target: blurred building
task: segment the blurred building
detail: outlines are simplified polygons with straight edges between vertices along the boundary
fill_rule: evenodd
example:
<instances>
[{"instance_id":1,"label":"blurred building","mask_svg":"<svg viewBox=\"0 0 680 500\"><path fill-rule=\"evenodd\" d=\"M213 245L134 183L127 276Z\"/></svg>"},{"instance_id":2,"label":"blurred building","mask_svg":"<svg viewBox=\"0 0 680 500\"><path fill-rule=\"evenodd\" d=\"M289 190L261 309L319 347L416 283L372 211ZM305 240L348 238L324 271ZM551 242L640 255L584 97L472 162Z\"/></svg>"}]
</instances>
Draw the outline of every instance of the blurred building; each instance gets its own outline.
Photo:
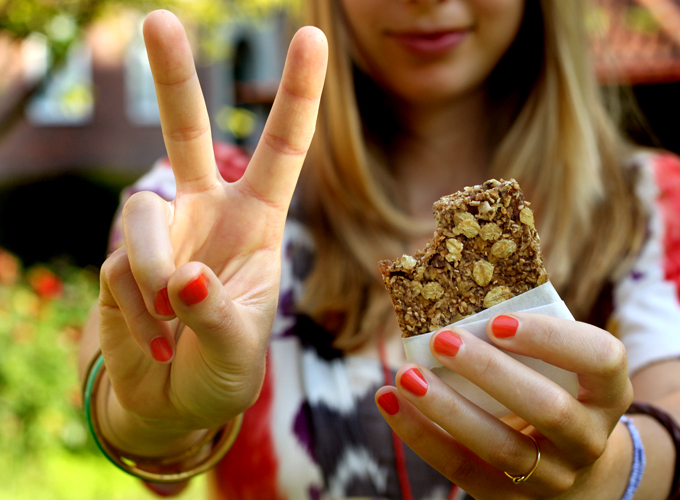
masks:
<instances>
[{"instance_id":1,"label":"blurred building","mask_svg":"<svg viewBox=\"0 0 680 500\"><path fill-rule=\"evenodd\" d=\"M119 187L144 173L157 159L165 154L153 84L141 35L141 16L122 11L119 16L91 27L85 40L73 49L66 64L41 94L32 99L19 123L0 142L0 247L6 246L28 260L45 260L62 252L75 257L77 263L97 263L103 260L106 244L106 225L117 205ZM680 0L593 0L586 19L594 44L597 72L604 86L631 86L649 127L629 131L636 140L680 153L680 123L674 118L680 114ZM215 139L254 148L277 89L290 33L284 12L274 12L262 19L232 18L212 39L212 58L199 57L198 70L211 117ZM22 82L31 82L45 73L47 50L40 37L31 37L18 48L0 39L0 115L11 107L12 100L20 93ZM190 35L198 47L206 36L196 28ZM83 237L82 230L98 231Z\"/></svg>"},{"instance_id":2,"label":"blurred building","mask_svg":"<svg viewBox=\"0 0 680 500\"><path fill-rule=\"evenodd\" d=\"M45 90L31 100L26 110L26 115L0 144L0 183L63 172L104 169L131 176L144 172L164 151L154 87L141 34L141 18L127 12L118 18L94 25L84 41L73 48L64 67L53 77ZM250 145L260 129L277 88L284 56L281 51L285 45L285 19L279 12L263 19L235 19L225 24L214 43L224 44L223 59L208 62L197 56L199 76L213 122L213 131L216 139ZM0 58L10 59L20 75L10 85L17 87L45 75L47 48L43 39L36 36L25 40L20 48L8 54L0 54ZM4 94L3 100L6 108L17 93L10 86ZM196 29L193 38L198 39L202 33Z\"/></svg>"},{"instance_id":3,"label":"blurred building","mask_svg":"<svg viewBox=\"0 0 680 500\"><path fill-rule=\"evenodd\" d=\"M623 83L632 85L674 82L680 80L680 0L595 0L594 5L587 19L592 35L600 80L606 83Z\"/></svg>"},{"instance_id":4,"label":"blurred building","mask_svg":"<svg viewBox=\"0 0 680 500\"><path fill-rule=\"evenodd\" d=\"M141 34L141 16L122 12L118 17L91 27L85 40L73 48L64 67L54 75L44 90L30 100L23 116L0 142L0 245L19 255L25 262L46 261L58 255L67 255L79 265L100 264L105 256L108 226L118 203L120 189L147 171L155 161L165 154L153 82ZM220 48L218 57L207 59L196 49L199 76L212 121L213 137L252 148L261 130L277 89L287 46L286 18L278 11L265 18L230 19L210 42ZM0 117L21 95L23 86L44 76L48 52L43 38L31 37L19 46L0 42L0 56L5 74L0 76ZM192 29L189 36L198 48L203 41L200 29Z\"/></svg>"},{"instance_id":5,"label":"blurred building","mask_svg":"<svg viewBox=\"0 0 680 500\"><path fill-rule=\"evenodd\" d=\"M632 90L623 94L633 97L624 103L624 110L633 111L628 113L629 119L622 124L632 138L643 145L665 148L680 154L680 125L676 117L680 115L680 0L592 0L587 20L593 41L598 75L603 85Z\"/></svg>"}]
</instances>

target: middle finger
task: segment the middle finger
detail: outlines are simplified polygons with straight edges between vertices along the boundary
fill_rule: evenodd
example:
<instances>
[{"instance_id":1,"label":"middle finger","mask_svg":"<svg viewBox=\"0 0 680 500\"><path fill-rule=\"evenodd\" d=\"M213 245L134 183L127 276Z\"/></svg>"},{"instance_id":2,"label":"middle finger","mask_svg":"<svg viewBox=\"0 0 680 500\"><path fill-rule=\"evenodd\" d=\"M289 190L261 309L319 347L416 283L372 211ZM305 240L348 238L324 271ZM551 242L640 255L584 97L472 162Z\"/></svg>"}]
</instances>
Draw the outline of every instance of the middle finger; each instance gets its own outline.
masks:
<instances>
[{"instance_id":1,"label":"middle finger","mask_svg":"<svg viewBox=\"0 0 680 500\"><path fill-rule=\"evenodd\" d=\"M593 442L593 437L600 429L588 410L575 398L554 382L513 358L494 346L461 329L452 329L439 332L434 336L431 344L432 352L443 365L470 381L524 420L530 423L557 446L579 457L583 452L583 448ZM456 345L456 349L446 348L447 344Z\"/></svg>"},{"instance_id":2,"label":"middle finger","mask_svg":"<svg viewBox=\"0 0 680 500\"><path fill-rule=\"evenodd\" d=\"M148 15L144 23L144 36L155 85L161 118L164 141L177 183L178 194L189 191L198 192L212 188L219 184L213 149L209 116L196 71L190 45L182 25L174 15L167 11L159 10Z\"/></svg>"}]
</instances>

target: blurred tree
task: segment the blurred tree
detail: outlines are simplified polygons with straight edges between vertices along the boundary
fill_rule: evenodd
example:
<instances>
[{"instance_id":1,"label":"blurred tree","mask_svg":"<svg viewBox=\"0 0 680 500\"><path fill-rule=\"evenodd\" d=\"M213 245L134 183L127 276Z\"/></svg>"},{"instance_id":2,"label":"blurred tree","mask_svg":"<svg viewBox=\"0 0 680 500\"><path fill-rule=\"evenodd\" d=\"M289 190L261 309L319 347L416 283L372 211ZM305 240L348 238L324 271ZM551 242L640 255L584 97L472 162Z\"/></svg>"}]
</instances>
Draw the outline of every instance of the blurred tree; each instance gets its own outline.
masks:
<instances>
[{"instance_id":1,"label":"blurred tree","mask_svg":"<svg viewBox=\"0 0 680 500\"><path fill-rule=\"evenodd\" d=\"M124 8L147 12L157 8L164 8L174 12L190 25L198 27L209 39L214 36L221 25L233 16L255 16L262 15L274 9L280 9L297 3L296 0L21 0L0 0L0 34L15 44L35 34L45 38L48 48L47 69L43 76L34 80L21 82L12 96L0 94L3 104L0 108L0 142L23 116L27 105L34 95L44 89L50 78L65 62L69 50L75 42L81 39L86 29L95 21L107 15L112 15Z\"/></svg>"}]
</instances>

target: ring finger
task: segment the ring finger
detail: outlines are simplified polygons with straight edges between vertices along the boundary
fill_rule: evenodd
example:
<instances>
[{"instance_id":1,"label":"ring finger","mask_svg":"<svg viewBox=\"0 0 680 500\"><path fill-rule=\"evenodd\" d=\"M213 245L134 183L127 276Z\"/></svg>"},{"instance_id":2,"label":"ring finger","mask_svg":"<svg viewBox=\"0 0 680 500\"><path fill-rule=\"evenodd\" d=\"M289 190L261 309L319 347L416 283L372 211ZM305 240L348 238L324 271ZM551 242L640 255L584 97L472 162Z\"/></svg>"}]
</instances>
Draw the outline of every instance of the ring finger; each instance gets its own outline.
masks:
<instances>
[{"instance_id":1,"label":"ring finger","mask_svg":"<svg viewBox=\"0 0 680 500\"><path fill-rule=\"evenodd\" d=\"M550 482L547 478L564 476L563 472L545 459L544 444L540 443L542 458L537 464L537 450L532 440L492 417L495 423L487 420L488 414L457 395L434 401L433 395L436 389L433 385L429 396L412 396L405 392L400 393L389 387L381 388L376 395L378 406L388 423L404 442L429 464L475 498L516 498L511 494L526 493L528 488L541 496L550 497L560 490ZM514 476L527 475L536 466L536 470L525 484L516 485L504 472ZM492 450L510 450L510 442L518 448L512 452L517 458L508 461ZM462 411L451 411L450 407L435 409L437 404L450 404L451 399L457 401L456 407L463 407ZM433 419L428 412L438 412L438 416L452 414L444 418ZM428 382L437 378L432 373L426 372ZM512 469L502 464L516 461ZM404 368L404 373L414 366L410 365Z\"/></svg>"},{"instance_id":2,"label":"ring finger","mask_svg":"<svg viewBox=\"0 0 680 500\"><path fill-rule=\"evenodd\" d=\"M429 419L438 425L455 439L464 445L485 462L513 476L522 476L528 474L535 464L536 454L536 447L531 438L514 429L477 406L451 388L428 370L417 365L410 364L404 366L397 374L398 388L401 394Z\"/></svg>"}]
</instances>

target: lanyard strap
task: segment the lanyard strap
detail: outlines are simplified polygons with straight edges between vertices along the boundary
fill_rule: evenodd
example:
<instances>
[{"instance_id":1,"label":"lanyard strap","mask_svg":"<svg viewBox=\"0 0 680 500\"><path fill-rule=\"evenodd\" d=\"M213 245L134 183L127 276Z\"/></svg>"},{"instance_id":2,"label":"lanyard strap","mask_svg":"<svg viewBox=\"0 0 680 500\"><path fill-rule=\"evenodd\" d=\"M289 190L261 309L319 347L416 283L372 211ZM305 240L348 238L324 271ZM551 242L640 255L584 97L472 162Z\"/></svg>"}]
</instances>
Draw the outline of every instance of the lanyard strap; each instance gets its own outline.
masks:
<instances>
[{"instance_id":1,"label":"lanyard strap","mask_svg":"<svg viewBox=\"0 0 680 500\"><path fill-rule=\"evenodd\" d=\"M406 460L403 443L400 437L391 429L392 440L393 444L397 472L403 500L413 500L413 497L406 465ZM384 338L381 331L378 340L378 345L381 364L385 385L393 385L392 373L388 363ZM458 490L457 485L453 484L450 492L447 498L449 500L453 500Z\"/></svg>"}]
</instances>

